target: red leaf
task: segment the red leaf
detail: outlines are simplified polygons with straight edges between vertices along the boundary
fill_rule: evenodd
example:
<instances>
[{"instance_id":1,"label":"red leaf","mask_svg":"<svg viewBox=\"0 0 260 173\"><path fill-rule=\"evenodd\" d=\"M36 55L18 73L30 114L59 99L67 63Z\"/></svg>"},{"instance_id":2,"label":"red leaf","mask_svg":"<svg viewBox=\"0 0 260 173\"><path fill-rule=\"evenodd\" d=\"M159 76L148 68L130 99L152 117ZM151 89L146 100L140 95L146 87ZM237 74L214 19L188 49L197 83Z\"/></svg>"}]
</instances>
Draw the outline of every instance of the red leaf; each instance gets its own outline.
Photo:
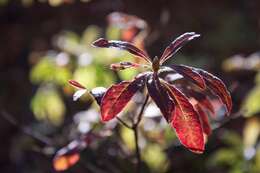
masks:
<instances>
[{"instance_id":1,"label":"red leaf","mask_svg":"<svg viewBox=\"0 0 260 173\"><path fill-rule=\"evenodd\" d=\"M128 51L130 53L138 57L140 57L147 61L147 62L151 62L149 57L146 52L143 51L138 48L132 44L128 42L123 41L111 40L107 40L103 38L101 38L93 42L93 46L97 47L106 48L117 48Z\"/></svg>"},{"instance_id":2,"label":"red leaf","mask_svg":"<svg viewBox=\"0 0 260 173\"><path fill-rule=\"evenodd\" d=\"M72 86L77 88L78 89L87 89L85 87L78 82L74 80L70 80L68 81L71 86L72 84Z\"/></svg>"},{"instance_id":3,"label":"red leaf","mask_svg":"<svg viewBox=\"0 0 260 173\"><path fill-rule=\"evenodd\" d=\"M219 97L222 102L226 107L229 115L231 113L232 105L232 101L231 96L225 85L220 79L213 75L201 69L197 69L196 67L196 71L204 78L207 85L212 92Z\"/></svg>"},{"instance_id":4,"label":"red leaf","mask_svg":"<svg viewBox=\"0 0 260 173\"><path fill-rule=\"evenodd\" d=\"M189 32L185 33L178 37L167 47L166 48L163 53L163 54L160 59L160 63L162 64L164 62L172 56L182 47L187 43L193 39L200 36L200 35L193 32Z\"/></svg>"},{"instance_id":5,"label":"red leaf","mask_svg":"<svg viewBox=\"0 0 260 173\"><path fill-rule=\"evenodd\" d=\"M199 104L197 104L194 106L198 114L202 125L203 131L206 135L210 135L211 133L211 129L210 124L208 118L208 117L201 107L200 108Z\"/></svg>"},{"instance_id":6,"label":"red leaf","mask_svg":"<svg viewBox=\"0 0 260 173\"><path fill-rule=\"evenodd\" d=\"M177 105L174 111L172 116L173 116L171 123L172 127L173 126L180 141L183 145L193 152L198 153L202 153L204 150L204 141L203 132L199 117L197 113L194 109L192 105L184 94L176 88L174 86L164 83L170 91L171 97L175 100Z\"/></svg>"},{"instance_id":7,"label":"red leaf","mask_svg":"<svg viewBox=\"0 0 260 173\"><path fill-rule=\"evenodd\" d=\"M189 96L195 99L201 107L207 109L210 113L215 114L215 110L210 100L205 94L197 92L193 90L189 89L185 90L185 92L187 92Z\"/></svg>"},{"instance_id":8,"label":"red leaf","mask_svg":"<svg viewBox=\"0 0 260 173\"><path fill-rule=\"evenodd\" d=\"M114 118L117 114L121 112L122 110L131 99L136 92L142 87L143 87L146 77L146 75L141 75L130 82L126 81L124 81L118 84L114 85L113 85L108 89L103 98L101 102L101 115L102 121L108 121Z\"/></svg>"},{"instance_id":9,"label":"red leaf","mask_svg":"<svg viewBox=\"0 0 260 173\"><path fill-rule=\"evenodd\" d=\"M129 62L122 62L118 63L112 64L110 66L110 69L117 71L119 70L123 70L129 68L134 68L132 67L136 68L142 66L140 64Z\"/></svg>"},{"instance_id":10,"label":"red leaf","mask_svg":"<svg viewBox=\"0 0 260 173\"><path fill-rule=\"evenodd\" d=\"M170 97L168 92L166 88L162 85L161 84L157 75L150 75L147 81L147 87L149 94L161 111L165 119L169 122L171 121L171 116L172 112L174 109L174 102Z\"/></svg>"},{"instance_id":11,"label":"red leaf","mask_svg":"<svg viewBox=\"0 0 260 173\"><path fill-rule=\"evenodd\" d=\"M205 89L206 87L206 86L205 82L203 78L199 73L195 71L190 67L183 65L171 65L171 68L175 70L176 72L180 74L186 78L190 80L197 85L202 89Z\"/></svg>"}]
</instances>

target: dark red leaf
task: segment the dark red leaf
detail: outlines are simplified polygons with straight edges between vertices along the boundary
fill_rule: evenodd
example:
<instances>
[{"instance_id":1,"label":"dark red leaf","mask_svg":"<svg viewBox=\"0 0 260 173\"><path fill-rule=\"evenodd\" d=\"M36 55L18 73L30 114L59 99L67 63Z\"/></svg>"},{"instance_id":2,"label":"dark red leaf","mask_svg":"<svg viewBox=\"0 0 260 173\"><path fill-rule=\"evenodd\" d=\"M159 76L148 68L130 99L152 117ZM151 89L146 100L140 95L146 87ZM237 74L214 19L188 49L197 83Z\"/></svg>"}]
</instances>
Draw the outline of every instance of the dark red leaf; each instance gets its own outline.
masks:
<instances>
[{"instance_id":1,"label":"dark red leaf","mask_svg":"<svg viewBox=\"0 0 260 173\"><path fill-rule=\"evenodd\" d=\"M147 87L149 94L161 111L165 119L169 122L171 121L171 116L172 112L174 109L174 102L170 97L168 92L165 86L161 85L161 84L157 75L153 75L151 74L148 79L147 82Z\"/></svg>"},{"instance_id":2,"label":"dark red leaf","mask_svg":"<svg viewBox=\"0 0 260 173\"><path fill-rule=\"evenodd\" d=\"M129 68L136 68L142 66L140 64L129 62L122 62L118 63L112 64L110 66L110 69L117 71L119 70L123 70Z\"/></svg>"},{"instance_id":3,"label":"dark red leaf","mask_svg":"<svg viewBox=\"0 0 260 173\"><path fill-rule=\"evenodd\" d=\"M187 92L189 96L190 97L194 98L203 109L207 109L211 114L215 114L215 110L210 100L205 94L189 89L184 91L186 92L185 93Z\"/></svg>"},{"instance_id":4,"label":"dark red leaf","mask_svg":"<svg viewBox=\"0 0 260 173\"><path fill-rule=\"evenodd\" d=\"M192 67L190 67L183 65L171 65L170 67L176 71L176 72L180 74L186 78L190 80L197 85L202 89L205 89L206 87L206 86L205 82L203 78L199 73L192 69Z\"/></svg>"},{"instance_id":5,"label":"dark red leaf","mask_svg":"<svg viewBox=\"0 0 260 173\"><path fill-rule=\"evenodd\" d=\"M206 135L210 135L211 133L211 129L208 118L207 114L205 113L199 104L195 104L195 106L194 106L198 114L202 125L203 131Z\"/></svg>"},{"instance_id":6,"label":"dark red leaf","mask_svg":"<svg viewBox=\"0 0 260 173\"><path fill-rule=\"evenodd\" d=\"M226 106L228 114L232 113L231 112L232 106L232 101L231 96L225 85L220 79L213 75L201 69L197 69L196 67L196 71L205 79L206 84L213 93L219 97L222 102Z\"/></svg>"},{"instance_id":7,"label":"dark red leaf","mask_svg":"<svg viewBox=\"0 0 260 173\"><path fill-rule=\"evenodd\" d=\"M78 88L79 89L87 89L85 87L78 82L74 80L69 80L69 84L73 86L74 87Z\"/></svg>"},{"instance_id":8,"label":"dark red leaf","mask_svg":"<svg viewBox=\"0 0 260 173\"><path fill-rule=\"evenodd\" d=\"M103 98L101 102L101 115L102 121L108 121L114 118L117 114L121 112L122 110L131 99L136 92L141 88L142 88L145 82L146 76L147 75L141 75L130 82L126 81L124 81L118 84L114 85L113 85L108 89Z\"/></svg>"},{"instance_id":9,"label":"dark red leaf","mask_svg":"<svg viewBox=\"0 0 260 173\"><path fill-rule=\"evenodd\" d=\"M181 143L186 147L193 152L198 153L202 153L204 150L204 140L202 127L200 121L199 116L188 99L183 93L173 86L166 83L163 84L169 89L171 96L176 102L176 107L174 111L173 112L171 124L175 130L178 137Z\"/></svg>"},{"instance_id":10,"label":"dark red leaf","mask_svg":"<svg viewBox=\"0 0 260 173\"><path fill-rule=\"evenodd\" d=\"M187 43L193 39L200 36L200 35L193 32L189 32L185 33L178 37L167 47L166 48L163 53L163 54L160 59L160 63L162 64L164 62L172 56L182 47Z\"/></svg>"},{"instance_id":11,"label":"dark red leaf","mask_svg":"<svg viewBox=\"0 0 260 173\"><path fill-rule=\"evenodd\" d=\"M132 44L128 42L123 41L111 40L107 40L103 38L101 38L93 42L93 46L97 47L106 48L116 48L120 49L125 50L138 57L140 57L147 61L147 62L151 62L149 57L146 52L143 51L138 48Z\"/></svg>"}]
</instances>

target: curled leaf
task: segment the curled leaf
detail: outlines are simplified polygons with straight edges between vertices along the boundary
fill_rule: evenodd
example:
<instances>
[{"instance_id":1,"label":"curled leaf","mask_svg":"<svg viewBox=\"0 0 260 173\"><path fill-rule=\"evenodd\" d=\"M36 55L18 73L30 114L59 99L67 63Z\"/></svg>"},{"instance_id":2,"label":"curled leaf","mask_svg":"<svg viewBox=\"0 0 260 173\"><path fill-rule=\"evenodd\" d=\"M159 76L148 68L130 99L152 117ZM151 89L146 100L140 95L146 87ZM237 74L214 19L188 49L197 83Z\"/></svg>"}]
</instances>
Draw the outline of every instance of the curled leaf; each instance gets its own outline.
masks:
<instances>
[{"instance_id":1,"label":"curled leaf","mask_svg":"<svg viewBox=\"0 0 260 173\"><path fill-rule=\"evenodd\" d=\"M93 46L97 47L106 48L116 48L128 51L130 53L147 61L147 62L151 62L149 57L146 52L143 51L138 48L132 44L128 42L115 40L107 40L103 38L101 38L93 42Z\"/></svg>"},{"instance_id":2,"label":"curled leaf","mask_svg":"<svg viewBox=\"0 0 260 173\"><path fill-rule=\"evenodd\" d=\"M168 89L171 96L176 102L175 110L173 111L171 124L175 130L178 137L181 143L186 147L193 152L198 153L203 153L204 149L204 141L203 132L199 116L188 99L183 93L173 86L166 83L163 84L168 88Z\"/></svg>"},{"instance_id":3,"label":"curled leaf","mask_svg":"<svg viewBox=\"0 0 260 173\"><path fill-rule=\"evenodd\" d=\"M203 131L206 135L210 135L211 133L211 129L210 124L208 118L208 117L199 104L195 104L197 105L194 105L194 107L198 114L201 122Z\"/></svg>"},{"instance_id":4,"label":"curled leaf","mask_svg":"<svg viewBox=\"0 0 260 173\"><path fill-rule=\"evenodd\" d=\"M167 47L166 48L163 53L163 54L160 59L160 63L162 64L164 62L172 56L182 47L187 43L195 38L200 36L201 35L194 33L196 32L188 32L186 33L185 33L178 37Z\"/></svg>"},{"instance_id":5,"label":"curled leaf","mask_svg":"<svg viewBox=\"0 0 260 173\"><path fill-rule=\"evenodd\" d=\"M108 89L103 98L101 102L101 115L102 121L108 121L114 118L117 114L121 112L122 110L131 99L136 92L141 88L143 87L145 79L146 79L146 75L142 75L138 77L137 77L132 81L131 82L125 81L115 85L113 85Z\"/></svg>"},{"instance_id":6,"label":"curled leaf","mask_svg":"<svg viewBox=\"0 0 260 173\"><path fill-rule=\"evenodd\" d=\"M199 73L192 69L192 67L190 67L183 65L171 65L171 68L175 70L175 71L191 81L197 85L202 89L205 89L206 87L206 86L205 82L203 78Z\"/></svg>"},{"instance_id":7,"label":"curled leaf","mask_svg":"<svg viewBox=\"0 0 260 173\"><path fill-rule=\"evenodd\" d=\"M205 94L198 92L195 91L190 89L189 89L185 90L185 94L186 93L186 91L189 96L190 97L194 98L202 108L207 110L212 114L214 115L215 114L215 110L210 100Z\"/></svg>"},{"instance_id":8,"label":"curled leaf","mask_svg":"<svg viewBox=\"0 0 260 173\"><path fill-rule=\"evenodd\" d=\"M162 113L164 117L168 122L171 120L171 116L172 112L174 109L174 102L169 95L168 91L167 90L164 85L161 85L160 81L157 75L150 75L147 81L147 87L149 94L159 108Z\"/></svg>"},{"instance_id":9,"label":"curled leaf","mask_svg":"<svg viewBox=\"0 0 260 173\"><path fill-rule=\"evenodd\" d=\"M227 109L227 113L229 114L231 113L232 105L232 101L231 96L224 83L217 77L201 69L197 69L196 67L196 71L202 76L203 76L204 80L205 80L206 84L213 93L219 97L222 102L226 107Z\"/></svg>"}]
</instances>

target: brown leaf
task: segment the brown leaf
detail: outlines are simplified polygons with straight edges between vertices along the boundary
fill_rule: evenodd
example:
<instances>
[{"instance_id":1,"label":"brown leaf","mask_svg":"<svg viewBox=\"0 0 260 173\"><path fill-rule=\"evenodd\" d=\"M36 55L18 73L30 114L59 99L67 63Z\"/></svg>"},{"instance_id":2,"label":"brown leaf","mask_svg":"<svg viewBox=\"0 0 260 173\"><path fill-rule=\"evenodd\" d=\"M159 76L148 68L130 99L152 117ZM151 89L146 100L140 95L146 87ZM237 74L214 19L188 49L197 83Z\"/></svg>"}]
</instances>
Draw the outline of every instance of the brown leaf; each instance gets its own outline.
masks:
<instances>
[{"instance_id":1,"label":"brown leaf","mask_svg":"<svg viewBox=\"0 0 260 173\"><path fill-rule=\"evenodd\" d=\"M103 38L101 38L93 42L93 46L97 47L106 48L116 48L128 51L130 53L147 61L147 62L151 62L149 56L143 51L138 48L132 44L128 42L115 40L107 40Z\"/></svg>"}]
</instances>

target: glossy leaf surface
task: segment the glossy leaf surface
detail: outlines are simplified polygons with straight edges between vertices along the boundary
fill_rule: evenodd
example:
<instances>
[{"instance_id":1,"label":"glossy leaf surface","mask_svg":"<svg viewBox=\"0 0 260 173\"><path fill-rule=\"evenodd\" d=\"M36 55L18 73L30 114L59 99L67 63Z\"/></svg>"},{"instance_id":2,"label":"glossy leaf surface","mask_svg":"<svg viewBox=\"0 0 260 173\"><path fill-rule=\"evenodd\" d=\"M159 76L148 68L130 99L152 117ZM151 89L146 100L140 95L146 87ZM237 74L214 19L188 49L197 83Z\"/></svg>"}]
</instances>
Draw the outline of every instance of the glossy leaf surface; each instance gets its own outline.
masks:
<instances>
[{"instance_id":1,"label":"glossy leaf surface","mask_svg":"<svg viewBox=\"0 0 260 173\"><path fill-rule=\"evenodd\" d=\"M195 71L190 67L183 65L171 65L170 67L176 71L176 72L180 74L194 83L202 89L205 89L206 87L206 86L205 82L203 78L199 73Z\"/></svg>"},{"instance_id":2,"label":"glossy leaf surface","mask_svg":"<svg viewBox=\"0 0 260 173\"><path fill-rule=\"evenodd\" d=\"M172 112L174 109L174 102L172 98L169 95L169 94L166 87L162 85L161 84L157 75L150 75L147 81L147 87L149 94L159 108L162 113L164 117L168 122L171 120L171 116Z\"/></svg>"},{"instance_id":3,"label":"glossy leaf surface","mask_svg":"<svg viewBox=\"0 0 260 173\"><path fill-rule=\"evenodd\" d=\"M116 48L128 51L130 53L138 57L140 57L147 61L148 62L150 62L149 55L148 57L147 53L141 50L132 44L128 42L123 41L111 40L107 40L103 38L101 38L92 43L95 47L108 48Z\"/></svg>"},{"instance_id":4,"label":"glossy leaf surface","mask_svg":"<svg viewBox=\"0 0 260 173\"><path fill-rule=\"evenodd\" d=\"M187 43L195 38L200 36L201 35L194 33L196 32L188 32L186 33L185 33L178 37L167 47L166 48L163 53L163 54L160 59L161 64L171 57L182 47Z\"/></svg>"},{"instance_id":5,"label":"glossy leaf surface","mask_svg":"<svg viewBox=\"0 0 260 173\"><path fill-rule=\"evenodd\" d=\"M124 81L118 84L113 85L108 89L103 98L101 102L101 115L102 121L108 121L114 118L117 114L121 112L122 110L131 99L136 92L141 88L142 88L145 82L146 75L142 75L130 82Z\"/></svg>"},{"instance_id":6,"label":"glossy leaf surface","mask_svg":"<svg viewBox=\"0 0 260 173\"><path fill-rule=\"evenodd\" d=\"M210 100L205 94L198 92L197 92L193 90L188 90L186 91L190 97L194 98L203 109L207 109L211 114L215 114L215 110Z\"/></svg>"},{"instance_id":7,"label":"glossy leaf surface","mask_svg":"<svg viewBox=\"0 0 260 173\"><path fill-rule=\"evenodd\" d=\"M168 84L164 84L168 87L172 97L176 100L176 107L173 113L173 118L171 122L171 124L175 130L178 137L182 144L186 147L193 152L198 153L202 153L204 150L204 143L203 132L199 117L199 116L188 99L183 93L173 86Z\"/></svg>"},{"instance_id":8,"label":"glossy leaf surface","mask_svg":"<svg viewBox=\"0 0 260 173\"><path fill-rule=\"evenodd\" d=\"M231 96L224 83L217 77L201 69L197 69L196 67L196 71L204 78L207 85L211 91L213 91L214 94L217 95L226 107L228 112L228 114L230 114L232 107L232 101Z\"/></svg>"},{"instance_id":9,"label":"glossy leaf surface","mask_svg":"<svg viewBox=\"0 0 260 173\"><path fill-rule=\"evenodd\" d=\"M202 109L200 105L197 104L194 106L198 114L202 125L203 131L206 135L210 135L211 133L211 129L207 114L205 113L203 109Z\"/></svg>"}]
</instances>

